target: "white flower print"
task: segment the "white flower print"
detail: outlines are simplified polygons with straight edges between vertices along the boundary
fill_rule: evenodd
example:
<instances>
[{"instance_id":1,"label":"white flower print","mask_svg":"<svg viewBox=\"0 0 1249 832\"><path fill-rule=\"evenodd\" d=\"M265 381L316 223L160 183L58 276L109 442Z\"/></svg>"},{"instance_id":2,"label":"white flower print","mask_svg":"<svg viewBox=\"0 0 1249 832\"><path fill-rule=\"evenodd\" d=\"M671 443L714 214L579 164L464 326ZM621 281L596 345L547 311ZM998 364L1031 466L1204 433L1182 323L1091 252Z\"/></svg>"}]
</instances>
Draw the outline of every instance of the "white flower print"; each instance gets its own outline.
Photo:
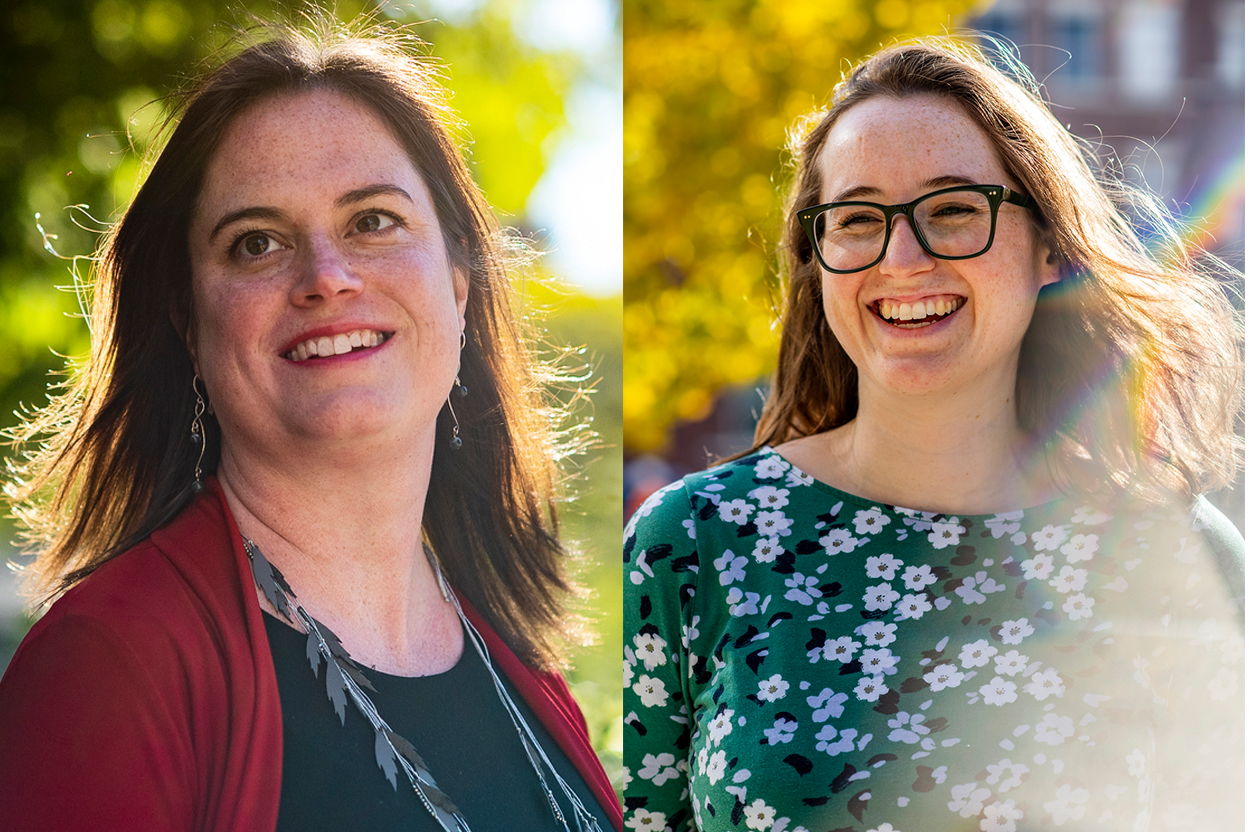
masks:
<instances>
[{"instance_id":1,"label":"white flower print","mask_svg":"<svg viewBox=\"0 0 1249 832\"><path fill-rule=\"evenodd\" d=\"M1081 788L1074 788L1069 784L1064 784L1057 791L1055 800L1043 803L1043 808L1051 813L1054 824L1060 826L1068 820L1080 820L1084 815L1086 802L1089 796L1088 790Z\"/></svg>"},{"instance_id":2,"label":"white flower print","mask_svg":"<svg viewBox=\"0 0 1249 832\"><path fill-rule=\"evenodd\" d=\"M643 674L632 687L633 692L638 695L645 707L652 707L663 705L668 699L663 681Z\"/></svg>"},{"instance_id":3,"label":"white flower print","mask_svg":"<svg viewBox=\"0 0 1249 832\"><path fill-rule=\"evenodd\" d=\"M745 811L746 827L755 830L770 830L774 821L775 809L767 805L763 799L756 799Z\"/></svg>"},{"instance_id":4,"label":"white flower print","mask_svg":"<svg viewBox=\"0 0 1249 832\"><path fill-rule=\"evenodd\" d=\"M981 832L1016 832L1017 827L1016 821L1022 819L1023 815L1022 810L1016 808L1013 800L994 802L984 808L984 816L980 825Z\"/></svg>"},{"instance_id":5,"label":"white flower print","mask_svg":"<svg viewBox=\"0 0 1249 832\"><path fill-rule=\"evenodd\" d=\"M897 673L896 666L900 658L886 648L873 648L864 650L860 657L863 672L872 675L893 675Z\"/></svg>"},{"instance_id":6,"label":"white flower print","mask_svg":"<svg viewBox=\"0 0 1249 832\"><path fill-rule=\"evenodd\" d=\"M1068 526L1056 526L1051 524L1044 527L1039 531L1032 534L1031 538L1037 551L1054 551L1066 541L1070 530Z\"/></svg>"},{"instance_id":7,"label":"white flower print","mask_svg":"<svg viewBox=\"0 0 1249 832\"><path fill-rule=\"evenodd\" d=\"M790 493L788 489L765 485L756 488L747 493L747 497L758 502L761 509L774 510L785 507L789 502L788 497Z\"/></svg>"},{"instance_id":8,"label":"white flower print","mask_svg":"<svg viewBox=\"0 0 1249 832\"><path fill-rule=\"evenodd\" d=\"M856 686L855 693L858 700L873 702L877 701L881 695L888 691L888 687L885 685L883 676L862 676Z\"/></svg>"},{"instance_id":9,"label":"white flower print","mask_svg":"<svg viewBox=\"0 0 1249 832\"><path fill-rule=\"evenodd\" d=\"M1004 679L999 676L995 676L990 682L980 687L979 691L986 704L1001 706L1014 702L1017 698L1017 685L1013 682Z\"/></svg>"},{"instance_id":10,"label":"white flower print","mask_svg":"<svg viewBox=\"0 0 1249 832\"><path fill-rule=\"evenodd\" d=\"M951 517L944 520L931 523L932 532L927 536L929 541L936 550L959 545L961 535L965 533L966 529L960 525L957 517Z\"/></svg>"},{"instance_id":11,"label":"white flower print","mask_svg":"<svg viewBox=\"0 0 1249 832\"><path fill-rule=\"evenodd\" d=\"M1087 570L1075 568L1069 565L1064 565L1057 576L1049 581L1049 585L1055 587L1060 593L1080 592L1086 583L1088 574Z\"/></svg>"},{"instance_id":12,"label":"white flower print","mask_svg":"<svg viewBox=\"0 0 1249 832\"><path fill-rule=\"evenodd\" d=\"M851 660L861 644L848 636L843 636L831 641L826 641L822 649L823 658L830 660L836 659L843 664Z\"/></svg>"},{"instance_id":13,"label":"white flower print","mask_svg":"<svg viewBox=\"0 0 1249 832\"><path fill-rule=\"evenodd\" d=\"M722 521L743 525L749 521L751 513L755 511L756 507L744 499L735 499L725 503L721 503L718 507L719 516Z\"/></svg>"},{"instance_id":14,"label":"white flower print","mask_svg":"<svg viewBox=\"0 0 1249 832\"><path fill-rule=\"evenodd\" d=\"M883 514L880 508L874 506L868 509L857 511L854 520L855 534L878 534L887 525L891 522L891 518Z\"/></svg>"},{"instance_id":15,"label":"white flower print","mask_svg":"<svg viewBox=\"0 0 1249 832\"><path fill-rule=\"evenodd\" d=\"M854 740L858 733L856 729L846 729L839 732L833 725L825 725L816 736L817 742L816 749L825 752L832 756L854 750Z\"/></svg>"},{"instance_id":16,"label":"white flower print","mask_svg":"<svg viewBox=\"0 0 1249 832\"><path fill-rule=\"evenodd\" d=\"M1074 534L1068 542L1061 546L1060 550L1062 554L1066 555L1069 563L1073 563L1091 560L1094 554L1099 550L1099 536L1095 534Z\"/></svg>"},{"instance_id":17,"label":"white flower print","mask_svg":"<svg viewBox=\"0 0 1249 832\"><path fill-rule=\"evenodd\" d=\"M627 827L635 832L662 832L666 826L666 815L661 812L651 812L640 808L635 810L633 814L625 823Z\"/></svg>"},{"instance_id":18,"label":"white flower print","mask_svg":"<svg viewBox=\"0 0 1249 832\"><path fill-rule=\"evenodd\" d=\"M674 764L676 760L674 755L669 753L662 753L654 755L648 753L643 756L643 766L637 774L644 779L651 781L657 786L661 785L669 779L675 779L678 775L678 771Z\"/></svg>"},{"instance_id":19,"label":"white flower print","mask_svg":"<svg viewBox=\"0 0 1249 832\"><path fill-rule=\"evenodd\" d=\"M899 600L900 594L893 589L889 583L882 583L875 586L868 587L863 598L866 611L882 611L890 609L895 601Z\"/></svg>"},{"instance_id":20,"label":"white flower print","mask_svg":"<svg viewBox=\"0 0 1249 832\"><path fill-rule=\"evenodd\" d=\"M1010 645L1019 645L1024 638L1033 634L1035 630L1026 618L1004 621L1000 626L1000 636L1003 643Z\"/></svg>"},{"instance_id":21,"label":"white flower print","mask_svg":"<svg viewBox=\"0 0 1249 832\"><path fill-rule=\"evenodd\" d=\"M758 539L752 553L757 563L772 563L784 550L777 537L764 537Z\"/></svg>"},{"instance_id":22,"label":"white flower print","mask_svg":"<svg viewBox=\"0 0 1249 832\"><path fill-rule=\"evenodd\" d=\"M771 511L761 511L755 517L755 524L760 534L775 537L789 536L793 520L786 517L782 511L775 510Z\"/></svg>"},{"instance_id":23,"label":"white flower print","mask_svg":"<svg viewBox=\"0 0 1249 832\"><path fill-rule=\"evenodd\" d=\"M902 742L908 744L914 744L920 742L921 737L930 733L929 729L924 726L925 717L923 713L909 714L904 711L899 711L897 715L888 721L888 726L893 729L888 735L888 739L893 742Z\"/></svg>"},{"instance_id":24,"label":"white flower print","mask_svg":"<svg viewBox=\"0 0 1249 832\"><path fill-rule=\"evenodd\" d=\"M994 539L999 539L1005 535L1010 535L1018 532L1021 526L1019 522L1023 517L1024 511L1014 511L995 515L984 523L991 532Z\"/></svg>"},{"instance_id":25,"label":"white flower print","mask_svg":"<svg viewBox=\"0 0 1249 832\"><path fill-rule=\"evenodd\" d=\"M759 682L759 689L757 694L757 698L763 701L772 702L784 698L789 687L789 683L781 678L780 674L775 674L770 678Z\"/></svg>"},{"instance_id":26,"label":"white flower print","mask_svg":"<svg viewBox=\"0 0 1249 832\"><path fill-rule=\"evenodd\" d=\"M902 832L891 825L891 823L885 823L866 832Z\"/></svg>"},{"instance_id":27,"label":"white flower print","mask_svg":"<svg viewBox=\"0 0 1249 832\"><path fill-rule=\"evenodd\" d=\"M688 650L692 641L696 640L699 635L699 631L697 627L701 617L698 615L694 615L691 620L690 625L682 624L681 628L682 632L682 643L684 648Z\"/></svg>"},{"instance_id":28,"label":"white flower print","mask_svg":"<svg viewBox=\"0 0 1249 832\"><path fill-rule=\"evenodd\" d=\"M1101 524L1111 519L1111 515L1105 514L1089 506L1081 506L1074 513L1072 519L1072 524L1095 525Z\"/></svg>"},{"instance_id":29,"label":"white flower print","mask_svg":"<svg viewBox=\"0 0 1249 832\"><path fill-rule=\"evenodd\" d=\"M989 798L992 793L989 789L980 787L978 783L973 783L954 785L951 791L952 800L947 804L950 811L959 813L964 818L974 817L980 814L983 808L983 801Z\"/></svg>"},{"instance_id":30,"label":"white flower print","mask_svg":"<svg viewBox=\"0 0 1249 832\"><path fill-rule=\"evenodd\" d=\"M774 479L783 475L790 467L789 463L777 454L770 454L761 458L754 466L754 476L758 479Z\"/></svg>"},{"instance_id":31,"label":"white flower print","mask_svg":"<svg viewBox=\"0 0 1249 832\"><path fill-rule=\"evenodd\" d=\"M635 653L645 666L646 670L650 671L659 666L666 664L667 660L665 652L668 643L656 634L639 634L634 637Z\"/></svg>"},{"instance_id":32,"label":"white flower print","mask_svg":"<svg viewBox=\"0 0 1249 832\"><path fill-rule=\"evenodd\" d=\"M1069 619L1073 621L1091 617L1094 601L1086 596L1082 592L1072 596L1069 596L1063 605L1063 610L1068 613Z\"/></svg>"},{"instance_id":33,"label":"white flower print","mask_svg":"<svg viewBox=\"0 0 1249 832\"><path fill-rule=\"evenodd\" d=\"M786 474L785 483L792 488L796 488L802 486L809 486L814 483L814 479L811 475L797 469L791 468Z\"/></svg>"},{"instance_id":34,"label":"white flower print","mask_svg":"<svg viewBox=\"0 0 1249 832\"><path fill-rule=\"evenodd\" d=\"M788 600L794 601L805 606L811 605L814 599L823 596L817 585L819 576L806 576L796 571L791 577L785 580L785 586L789 588L784 597Z\"/></svg>"},{"instance_id":35,"label":"white flower print","mask_svg":"<svg viewBox=\"0 0 1249 832\"><path fill-rule=\"evenodd\" d=\"M959 658L964 668L970 668L979 667L987 664L990 658L998 653L998 649L990 644L984 638L974 642L965 644L960 652Z\"/></svg>"},{"instance_id":36,"label":"white flower print","mask_svg":"<svg viewBox=\"0 0 1249 832\"><path fill-rule=\"evenodd\" d=\"M626 659L623 663L623 687L627 689L631 687L634 674L633 663Z\"/></svg>"},{"instance_id":37,"label":"white flower print","mask_svg":"<svg viewBox=\"0 0 1249 832\"><path fill-rule=\"evenodd\" d=\"M713 561L713 565L720 572L719 581L722 586L726 586L734 582L739 581L745 578L744 568L748 562L747 557L736 555L732 550L726 549L722 556Z\"/></svg>"},{"instance_id":38,"label":"white flower print","mask_svg":"<svg viewBox=\"0 0 1249 832\"><path fill-rule=\"evenodd\" d=\"M966 678L964 673L951 664L943 664L935 667L923 675L923 679L929 683L930 689L935 692L948 688L956 687Z\"/></svg>"},{"instance_id":39,"label":"white flower print","mask_svg":"<svg viewBox=\"0 0 1249 832\"><path fill-rule=\"evenodd\" d=\"M796 721L787 719L783 717L778 717L774 722L773 727L762 731L770 746L774 746L781 743L787 743L791 740L798 725Z\"/></svg>"},{"instance_id":40,"label":"white flower print","mask_svg":"<svg viewBox=\"0 0 1249 832\"><path fill-rule=\"evenodd\" d=\"M982 570L975 573L974 577L965 577L961 585L955 589L955 593L961 597L965 604L982 604L986 599L986 595L1005 590L1005 585L997 583L993 578L989 577L987 572Z\"/></svg>"},{"instance_id":41,"label":"white flower print","mask_svg":"<svg viewBox=\"0 0 1249 832\"><path fill-rule=\"evenodd\" d=\"M895 607L895 612L898 620L922 618L923 614L931 610L932 606L926 594L906 594Z\"/></svg>"},{"instance_id":42,"label":"white flower print","mask_svg":"<svg viewBox=\"0 0 1249 832\"><path fill-rule=\"evenodd\" d=\"M714 785L724 776L727 770L727 755L725 750L719 749L714 752L707 758L704 773L707 777L710 784Z\"/></svg>"},{"instance_id":43,"label":"white flower print","mask_svg":"<svg viewBox=\"0 0 1249 832\"><path fill-rule=\"evenodd\" d=\"M855 633L864 639L864 643L876 647L883 647L893 643L896 639L897 624L872 621L864 624L855 630Z\"/></svg>"},{"instance_id":44,"label":"white flower print","mask_svg":"<svg viewBox=\"0 0 1249 832\"><path fill-rule=\"evenodd\" d=\"M923 591L928 586L934 583L938 580L927 563L920 566L907 566L903 574L903 581L906 588L915 592Z\"/></svg>"},{"instance_id":45,"label":"white flower print","mask_svg":"<svg viewBox=\"0 0 1249 832\"><path fill-rule=\"evenodd\" d=\"M1023 568L1023 576L1027 579L1045 580L1051 573L1053 569L1053 557L1047 554L1039 553L1032 558L1023 561L1021 565Z\"/></svg>"},{"instance_id":46,"label":"white flower print","mask_svg":"<svg viewBox=\"0 0 1249 832\"><path fill-rule=\"evenodd\" d=\"M819 538L819 543L824 546L825 551L830 556L853 551L863 540L854 538L848 529L831 529L827 534Z\"/></svg>"},{"instance_id":47,"label":"white flower print","mask_svg":"<svg viewBox=\"0 0 1249 832\"><path fill-rule=\"evenodd\" d=\"M1036 741L1056 746L1064 743L1067 738L1075 735L1074 723L1071 717L1058 715L1054 713L1047 713L1036 727L1034 738Z\"/></svg>"},{"instance_id":48,"label":"white flower print","mask_svg":"<svg viewBox=\"0 0 1249 832\"><path fill-rule=\"evenodd\" d=\"M988 772L986 782L992 785L998 785L998 791L1003 794L1022 784L1022 776L1031 770L1024 764L1014 764L1008 759L1002 759L998 764L990 764L985 768Z\"/></svg>"},{"instance_id":49,"label":"white flower print","mask_svg":"<svg viewBox=\"0 0 1249 832\"><path fill-rule=\"evenodd\" d=\"M844 710L844 704L849 698L848 694L842 692L834 693L830 688L825 688L816 696L807 698L807 704L814 709L812 716L814 722L821 723L831 718L837 718L841 716Z\"/></svg>"},{"instance_id":50,"label":"white flower print","mask_svg":"<svg viewBox=\"0 0 1249 832\"><path fill-rule=\"evenodd\" d=\"M722 711L711 720L707 727L708 735L713 745L719 746L721 741L731 733L733 727L732 718L736 712L731 709L727 709Z\"/></svg>"},{"instance_id":51,"label":"white flower print","mask_svg":"<svg viewBox=\"0 0 1249 832\"><path fill-rule=\"evenodd\" d=\"M867 558L866 563L866 572L869 579L875 578L887 581L893 580L898 567L902 565L902 561L891 554L886 553L881 555Z\"/></svg>"},{"instance_id":52,"label":"white flower print","mask_svg":"<svg viewBox=\"0 0 1249 832\"><path fill-rule=\"evenodd\" d=\"M926 512L903 508L895 509L902 518L904 524L918 532L926 532L933 528L933 520L937 515L933 512Z\"/></svg>"},{"instance_id":53,"label":"white flower print","mask_svg":"<svg viewBox=\"0 0 1249 832\"><path fill-rule=\"evenodd\" d=\"M1214 679L1207 684L1207 688L1213 701L1222 701L1227 699L1239 689L1238 675L1226 667L1221 667Z\"/></svg>"},{"instance_id":54,"label":"white flower print","mask_svg":"<svg viewBox=\"0 0 1249 832\"><path fill-rule=\"evenodd\" d=\"M760 598L759 593L747 592L743 593L738 587L731 587L726 596L730 614L736 617L740 617L749 614L758 614L759 610L757 605Z\"/></svg>"},{"instance_id":55,"label":"white flower print","mask_svg":"<svg viewBox=\"0 0 1249 832\"><path fill-rule=\"evenodd\" d=\"M1024 670L1029 661L1028 657L1015 650L1011 650L999 655L994 658L995 668L995 672L1000 675L1011 676L1015 676Z\"/></svg>"},{"instance_id":56,"label":"white flower print","mask_svg":"<svg viewBox=\"0 0 1249 832\"><path fill-rule=\"evenodd\" d=\"M1147 758L1139 748L1135 748L1126 758L1129 774L1135 778L1140 778L1145 774Z\"/></svg>"},{"instance_id":57,"label":"white flower print","mask_svg":"<svg viewBox=\"0 0 1249 832\"><path fill-rule=\"evenodd\" d=\"M1023 686L1024 691L1035 697L1039 702L1053 695L1060 698L1065 691L1065 686L1055 668L1051 667L1042 672L1032 673L1031 681Z\"/></svg>"}]
</instances>

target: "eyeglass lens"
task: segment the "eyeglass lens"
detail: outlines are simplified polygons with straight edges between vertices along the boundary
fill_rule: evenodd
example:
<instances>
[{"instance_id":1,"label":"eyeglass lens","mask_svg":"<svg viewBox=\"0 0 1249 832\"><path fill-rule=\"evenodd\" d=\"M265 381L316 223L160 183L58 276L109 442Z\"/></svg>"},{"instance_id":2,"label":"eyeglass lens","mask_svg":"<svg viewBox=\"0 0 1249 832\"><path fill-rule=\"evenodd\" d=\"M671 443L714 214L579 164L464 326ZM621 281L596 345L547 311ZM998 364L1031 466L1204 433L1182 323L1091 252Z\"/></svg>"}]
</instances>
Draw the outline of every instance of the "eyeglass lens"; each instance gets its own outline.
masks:
<instances>
[{"instance_id":1,"label":"eyeglass lens","mask_svg":"<svg viewBox=\"0 0 1249 832\"><path fill-rule=\"evenodd\" d=\"M950 191L927 196L916 204L913 211L913 229L930 251L938 256L953 258L972 256L984 252L990 241L993 224L993 208L985 194L975 191ZM880 208L860 203L840 203L825 210L814 219L816 234L821 241L821 255L828 268L844 271L857 271L873 265L882 255L888 238L885 215Z\"/></svg>"}]
</instances>

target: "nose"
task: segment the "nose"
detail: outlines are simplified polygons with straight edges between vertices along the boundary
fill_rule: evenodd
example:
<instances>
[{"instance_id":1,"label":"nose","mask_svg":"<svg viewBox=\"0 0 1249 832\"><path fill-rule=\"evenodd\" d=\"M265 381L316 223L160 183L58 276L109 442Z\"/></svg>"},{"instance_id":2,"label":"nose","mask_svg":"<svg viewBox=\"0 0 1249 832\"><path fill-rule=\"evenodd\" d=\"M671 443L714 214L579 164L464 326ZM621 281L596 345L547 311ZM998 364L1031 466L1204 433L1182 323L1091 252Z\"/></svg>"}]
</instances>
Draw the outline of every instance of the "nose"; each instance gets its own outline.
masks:
<instances>
[{"instance_id":1,"label":"nose","mask_svg":"<svg viewBox=\"0 0 1249 832\"><path fill-rule=\"evenodd\" d=\"M358 294L362 288L362 281L346 255L333 241L323 238L312 238L306 248L300 266L299 279L292 291L292 301L298 306L321 302L343 295Z\"/></svg>"},{"instance_id":2,"label":"nose","mask_svg":"<svg viewBox=\"0 0 1249 832\"><path fill-rule=\"evenodd\" d=\"M906 275L928 270L934 265L935 259L921 246L914 229L905 214L899 213L892 218L892 224L884 256L878 265L881 272L896 275Z\"/></svg>"}]
</instances>

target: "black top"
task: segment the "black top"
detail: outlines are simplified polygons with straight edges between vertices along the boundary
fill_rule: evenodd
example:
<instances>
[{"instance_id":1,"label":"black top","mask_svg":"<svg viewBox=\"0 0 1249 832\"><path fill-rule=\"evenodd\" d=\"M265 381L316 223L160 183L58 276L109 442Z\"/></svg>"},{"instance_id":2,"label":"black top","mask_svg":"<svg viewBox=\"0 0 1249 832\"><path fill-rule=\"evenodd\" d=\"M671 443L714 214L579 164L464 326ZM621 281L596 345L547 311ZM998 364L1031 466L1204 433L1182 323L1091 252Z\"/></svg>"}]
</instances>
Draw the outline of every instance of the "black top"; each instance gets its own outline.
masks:
<instances>
[{"instance_id":1,"label":"black top","mask_svg":"<svg viewBox=\"0 0 1249 832\"><path fill-rule=\"evenodd\" d=\"M466 635L463 654L457 664L445 673L421 677L397 677L365 668L363 672L377 689L368 695L385 721L416 748L439 785L457 805L473 832L496 830L543 830L559 828L535 773L481 659ZM283 715L283 767L277 831L326 829L439 830L437 822L426 811L401 769L397 773L398 789L393 788L375 761L373 728L349 701L343 726L326 694L324 666L315 679L305 652L306 636L266 614L265 622L275 666ZM605 832L612 828L583 779L510 682L503 677L509 693L553 764ZM573 832L577 829L570 805L548 772L543 772Z\"/></svg>"}]
</instances>

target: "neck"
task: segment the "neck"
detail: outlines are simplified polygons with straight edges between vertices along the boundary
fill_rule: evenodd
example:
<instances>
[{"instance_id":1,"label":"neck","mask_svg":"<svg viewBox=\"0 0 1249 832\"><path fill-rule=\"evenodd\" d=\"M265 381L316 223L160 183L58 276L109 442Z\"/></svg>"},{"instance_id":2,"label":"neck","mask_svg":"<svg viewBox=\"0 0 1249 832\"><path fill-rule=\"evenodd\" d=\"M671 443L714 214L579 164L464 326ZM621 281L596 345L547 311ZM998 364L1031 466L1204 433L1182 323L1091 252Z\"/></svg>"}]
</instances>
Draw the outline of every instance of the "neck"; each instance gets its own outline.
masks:
<instances>
[{"instance_id":1,"label":"neck","mask_svg":"<svg viewBox=\"0 0 1249 832\"><path fill-rule=\"evenodd\" d=\"M269 456L250 452L249 448L224 443L217 475L239 528L285 576L304 608L335 632L357 660L387 672L410 675L446 670L458 658L461 641L455 614L444 601L422 549L422 519L433 454L432 436L373 462L322 451L285 455L279 465Z\"/></svg>"},{"instance_id":2,"label":"neck","mask_svg":"<svg viewBox=\"0 0 1249 832\"><path fill-rule=\"evenodd\" d=\"M1031 507L1058 496L1041 457L1018 424L1013 392L962 391L944 395L900 394L865 387L860 390L860 405L855 419L840 428L782 446L782 454L809 473L845 491L888 504L949 514L985 514Z\"/></svg>"}]
</instances>

